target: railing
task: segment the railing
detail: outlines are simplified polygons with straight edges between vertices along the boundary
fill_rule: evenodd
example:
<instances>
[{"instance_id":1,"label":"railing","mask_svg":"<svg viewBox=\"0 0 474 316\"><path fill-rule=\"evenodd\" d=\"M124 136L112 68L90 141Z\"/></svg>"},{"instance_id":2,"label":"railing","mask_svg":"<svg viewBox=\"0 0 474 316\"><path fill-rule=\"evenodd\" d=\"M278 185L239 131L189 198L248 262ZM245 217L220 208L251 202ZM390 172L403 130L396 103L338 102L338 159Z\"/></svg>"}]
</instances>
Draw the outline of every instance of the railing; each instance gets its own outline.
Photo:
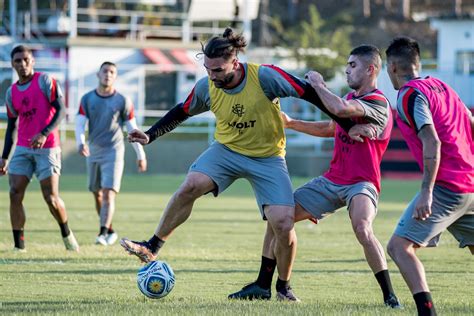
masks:
<instances>
[{"instance_id":1,"label":"railing","mask_svg":"<svg viewBox=\"0 0 474 316\"><path fill-rule=\"evenodd\" d=\"M29 41L35 40L47 43L49 35L64 36L90 36L122 37L134 40L141 40L149 38L170 38L179 39L185 42L202 39L223 32L225 27L221 26L219 16L214 21L202 22L194 22L189 20L187 12L159 12L86 8L77 8L73 20L65 11L44 9L37 10L37 14L33 17L30 11L21 11L17 12L16 36ZM233 23L243 23L239 19Z\"/></svg>"}]
</instances>

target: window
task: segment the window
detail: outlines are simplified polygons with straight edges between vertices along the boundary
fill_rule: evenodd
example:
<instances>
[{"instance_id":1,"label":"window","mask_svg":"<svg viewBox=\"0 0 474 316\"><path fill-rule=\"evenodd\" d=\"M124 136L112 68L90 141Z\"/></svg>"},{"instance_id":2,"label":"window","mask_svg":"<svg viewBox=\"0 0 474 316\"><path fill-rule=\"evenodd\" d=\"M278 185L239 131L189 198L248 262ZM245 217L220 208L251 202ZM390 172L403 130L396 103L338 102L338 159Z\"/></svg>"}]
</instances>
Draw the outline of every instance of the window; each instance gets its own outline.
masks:
<instances>
[{"instance_id":1,"label":"window","mask_svg":"<svg viewBox=\"0 0 474 316\"><path fill-rule=\"evenodd\" d=\"M464 74L468 75L470 74L474 74L474 51L458 51L456 55L456 72L460 74Z\"/></svg>"}]
</instances>

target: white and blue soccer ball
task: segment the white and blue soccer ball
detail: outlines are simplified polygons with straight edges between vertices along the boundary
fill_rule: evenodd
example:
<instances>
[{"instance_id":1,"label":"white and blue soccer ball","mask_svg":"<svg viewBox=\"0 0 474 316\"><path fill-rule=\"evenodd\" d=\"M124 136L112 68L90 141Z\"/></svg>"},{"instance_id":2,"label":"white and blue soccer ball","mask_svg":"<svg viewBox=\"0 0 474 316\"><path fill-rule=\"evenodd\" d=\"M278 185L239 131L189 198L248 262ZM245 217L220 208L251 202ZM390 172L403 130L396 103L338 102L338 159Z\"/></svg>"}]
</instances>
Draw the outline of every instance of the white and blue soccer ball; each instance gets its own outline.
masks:
<instances>
[{"instance_id":1,"label":"white and blue soccer ball","mask_svg":"<svg viewBox=\"0 0 474 316\"><path fill-rule=\"evenodd\" d=\"M161 298L169 294L173 288L175 283L175 276L173 271L171 267L165 262L157 260L148 263L139 270L137 276L137 283L138 287L143 294L148 297L154 299Z\"/></svg>"}]
</instances>

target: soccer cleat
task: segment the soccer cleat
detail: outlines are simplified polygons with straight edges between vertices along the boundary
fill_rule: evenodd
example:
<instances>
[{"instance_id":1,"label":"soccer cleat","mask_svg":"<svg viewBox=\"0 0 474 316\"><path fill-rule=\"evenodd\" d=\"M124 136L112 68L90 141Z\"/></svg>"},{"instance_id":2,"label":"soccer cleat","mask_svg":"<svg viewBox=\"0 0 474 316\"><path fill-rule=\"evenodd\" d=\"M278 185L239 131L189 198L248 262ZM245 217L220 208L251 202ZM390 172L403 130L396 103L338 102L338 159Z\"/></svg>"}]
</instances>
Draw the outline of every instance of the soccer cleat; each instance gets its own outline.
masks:
<instances>
[{"instance_id":1,"label":"soccer cleat","mask_svg":"<svg viewBox=\"0 0 474 316\"><path fill-rule=\"evenodd\" d=\"M228 296L228 299L254 300L269 300L271 297L271 290L262 288L255 282L253 282L243 287L240 291L233 293Z\"/></svg>"},{"instance_id":2,"label":"soccer cleat","mask_svg":"<svg viewBox=\"0 0 474 316\"><path fill-rule=\"evenodd\" d=\"M77 241L71 230L69 235L65 237L63 237L63 242L66 248L66 250L71 251L79 252L79 248L80 249Z\"/></svg>"},{"instance_id":3,"label":"soccer cleat","mask_svg":"<svg viewBox=\"0 0 474 316\"><path fill-rule=\"evenodd\" d=\"M395 309L402 309L403 307L400 303L398 299L394 294L390 294L388 298L384 301L384 304L389 307Z\"/></svg>"},{"instance_id":4,"label":"soccer cleat","mask_svg":"<svg viewBox=\"0 0 474 316\"><path fill-rule=\"evenodd\" d=\"M120 244L129 254L137 256L142 262L147 263L153 261L157 258L157 255L152 252L147 241L137 242L139 241L133 241L126 238L122 238L120 241Z\"/></svg>"},{"instance_id":5,"label":"soccer cleat","mask_svg":"<svg viewBox=\"0 0 474 316\"><path fill-rule=\"evenodd\" d=\"M107 243L107 245L111 245L115 243L117 241L118 237L117 233L113 232L114 233L107 234L105 238Z\"/></svg>"},{"instance_id":6,"label":"soccer cleat","mask_svg":"<svg viewBox=\"0 0 474 316\"><path fill-rule=\"evenodd\" d=\"M291 287L287 287L287 288L282 289L279 291L277 291L277 295L276 297L278 301L294 302L297 303L302 302L296 296L293 292L292 288Z\"/></svg>"},{"instance_id":7,"label":"soccer cleat","mask_svg":"<svg viewBox=\"0 0 474 316\"><path fill-rule=\"evenodd\" d=\"M13 252L20 253L25 253L27 252L25 248L21 248L15 247L13 248Z\"/></svg>"},{"instance_id":8,"label":"soccer cleat","mask_svg":"<svg viewBox=\"0 0 474 316\"><path fill-rule=\"evenodd\" d=\"M95 244L100 245L107 246L108 244L106 238L106 236L104 235L99 235L96 237Z\"/></svg>"}]
</instances>

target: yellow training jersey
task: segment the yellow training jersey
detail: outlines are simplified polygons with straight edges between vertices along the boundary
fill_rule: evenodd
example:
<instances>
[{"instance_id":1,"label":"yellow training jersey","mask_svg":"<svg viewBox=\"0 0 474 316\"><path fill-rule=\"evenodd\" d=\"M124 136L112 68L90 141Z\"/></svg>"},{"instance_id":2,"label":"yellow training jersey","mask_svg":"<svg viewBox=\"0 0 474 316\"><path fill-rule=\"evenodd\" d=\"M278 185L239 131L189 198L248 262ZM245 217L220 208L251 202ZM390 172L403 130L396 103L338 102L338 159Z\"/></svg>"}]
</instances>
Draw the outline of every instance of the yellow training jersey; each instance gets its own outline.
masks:
<instances>
[{"instance_id":1,"label":"yellow training jersey","mask_svg":"<svg viewBox=\"0 0 474 316\"><path fill-rule=\"evenodd\" d=\"M259 64L248 63L247 70L245 87L239 92L235 94L228 94L222 89L216 88L213 83L209 79L210 108L216 117L216 124L215 139L235 152L252 157L260 157L285 156L285 136L283 124L280 114L280 101L278 97L272 101L268 99L261 88L258 76Z\"/></svg>"}]
</instances>

